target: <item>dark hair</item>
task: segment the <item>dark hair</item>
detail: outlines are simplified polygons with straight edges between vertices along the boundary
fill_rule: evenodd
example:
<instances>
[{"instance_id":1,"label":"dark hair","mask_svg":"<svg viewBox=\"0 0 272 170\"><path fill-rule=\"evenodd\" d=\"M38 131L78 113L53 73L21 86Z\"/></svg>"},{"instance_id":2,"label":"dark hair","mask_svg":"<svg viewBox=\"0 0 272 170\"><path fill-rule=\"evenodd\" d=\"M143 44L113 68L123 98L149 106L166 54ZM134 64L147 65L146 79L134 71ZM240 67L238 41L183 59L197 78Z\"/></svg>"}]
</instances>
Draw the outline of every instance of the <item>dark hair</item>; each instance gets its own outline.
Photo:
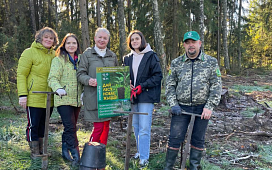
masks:
<instances>
[{"instance_id":1,"label":"dark hair","mask_svg":"<svg viewBox=\"0 0 272 170\"><path fill-rule=\"evenodd\" d=\"M127 45L130 49L134 50L134 49L131 44L131 36L134 34L138 34L141 38L141 44L139 48L139 51L143 51L146 47L147 43L144 36L142 32L138 30L134 30L130 32L128 37L127 40Z\"/></svg>"},{"instance_id":2,"label":"dark hair","mask_svg":"<svg viewBox=\"0 0 272 170\"><path fill-rule=\"evenodd\" d=\"M52 47L54 47L59 43L58 36L54 29L53 29L49 27L45 27L43 28L38 31L37 32L35 36L35 41L41 43L42 43L42 39L45 33L49 33L54 37L54 41Z\"/></svg>"},{"instance_id":3,"label":"dark hair","mask_svg":"<svg viewBox=\"0 0 272 170\"><path fill-rule=\"evenodd\" d=\"M60 45L57 49L56 52L56 56L61 57L63 56L61 55L65 55L63 57L65 58L65 62L66 61L68 54L68 53L65 48L65 44L68 38L71 37L75 38L75 39L77 42L77 50L75 52L76 55L80 54L81 52L78 39L75 34L71 33L67 33L69 34L66 34L62 41Z\"/></svg>"}]
</instances>

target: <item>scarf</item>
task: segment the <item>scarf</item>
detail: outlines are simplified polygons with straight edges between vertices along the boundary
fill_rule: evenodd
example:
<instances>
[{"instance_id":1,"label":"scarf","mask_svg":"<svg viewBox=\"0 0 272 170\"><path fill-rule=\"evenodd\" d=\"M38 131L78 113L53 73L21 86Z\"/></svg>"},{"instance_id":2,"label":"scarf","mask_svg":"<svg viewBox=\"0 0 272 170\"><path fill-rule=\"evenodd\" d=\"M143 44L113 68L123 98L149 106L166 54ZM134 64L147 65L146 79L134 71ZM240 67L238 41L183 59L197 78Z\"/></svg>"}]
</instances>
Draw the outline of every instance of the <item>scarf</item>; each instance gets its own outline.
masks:
<instances>
[{"instance_id":1,"label":"scarf","mask_svg":"<svg viewBox=\"0 0 272 170\"><path fill-rule=\"evenodd\" d=\"M77 70L77 65L76 64L78 60L78 56L76 55L75 54L74 59L71 57L69 53L68 54L70 62L74 65L74 70Z\"/></svg>"},{"instance_id":2,"label":"scarf","mask_svg":"<svg viewBox=\"0 0 272 170\"><path fill-rule=\"evenodd\" d=\"M102 57L104 57L106 53L106 49L108 48L102 49L98 48L95 44L95 47L94 48L97 53Z\"/></svg>"}]
</instances>

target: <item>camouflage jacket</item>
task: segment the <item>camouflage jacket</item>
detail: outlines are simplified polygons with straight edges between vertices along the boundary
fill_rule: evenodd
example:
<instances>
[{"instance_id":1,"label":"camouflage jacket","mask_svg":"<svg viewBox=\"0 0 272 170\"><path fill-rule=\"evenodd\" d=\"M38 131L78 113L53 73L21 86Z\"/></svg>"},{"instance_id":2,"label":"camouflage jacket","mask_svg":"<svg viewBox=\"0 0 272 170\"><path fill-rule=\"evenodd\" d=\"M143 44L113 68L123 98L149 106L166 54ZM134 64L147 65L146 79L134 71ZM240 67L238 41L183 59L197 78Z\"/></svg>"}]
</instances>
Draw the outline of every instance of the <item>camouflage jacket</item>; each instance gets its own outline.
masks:
<instances>
[{"instance_id":1,"label":"camouflage jacket","mask_svg":"<svg viewBox=\"0 0 272 170\"><path fill-rule=\"evenodd\" d=\"M183 55L175 59L171 62L171 66L169 72L166 82L166 92L165 92L168 102L171 107L179 104L182 105L186 105L190 106L195 105L205 104L204 108L208 109L213 110L213 108L219 104L221 96L221 90L222 86L221 81L221 75L218 64L216 59L202 52L201 52L194 62L188 58L186 54Z\"/></svg>"}]
</instances>

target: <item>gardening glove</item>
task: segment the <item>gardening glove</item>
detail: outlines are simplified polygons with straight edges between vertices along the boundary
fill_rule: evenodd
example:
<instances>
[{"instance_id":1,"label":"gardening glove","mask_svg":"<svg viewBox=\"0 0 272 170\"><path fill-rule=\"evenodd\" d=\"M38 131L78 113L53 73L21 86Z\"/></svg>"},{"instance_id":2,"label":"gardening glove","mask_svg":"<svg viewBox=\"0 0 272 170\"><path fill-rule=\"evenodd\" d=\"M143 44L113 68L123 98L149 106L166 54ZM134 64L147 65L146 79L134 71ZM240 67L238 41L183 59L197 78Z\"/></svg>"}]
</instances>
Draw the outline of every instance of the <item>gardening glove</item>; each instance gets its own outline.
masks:
<instances>
[{"instance_id":1,"label":"gardening glove","mask_svg":"<svg viewBox=\"0 0 272 170\"><path fill-rule=\"evenodd\" d=\"M134 90L138 96L141 92L142 94L142 89L141 85L139 85L135 88L134 89Z\"/></svg>"},{"instance_id":2,"label":"gardening glove","mask_svg":"<svg viewBox=\"0 0 272 170\"><path fill-rule=\"evenodd\" d=\"M174 115L181 115L182 114L181 107L178 105L174 105L176 106L171 107L171 113Z\"/></svg>"},{"instance_id":3,"label":"gardening glove","mask_svg":"<svg viewBox=\"0 0 272 170\"><path fill-rule=\"evenodd\" d=\"M26 109L27 103L27 97L19 97L19 104L25 109Z\"/></svg>"},{"instance_id":4,"label":"gardening glove","mask_svg":"<svg viewBox=\"0 0 272 170\"><path fill-rule=\"evenodd\" d=\"M66 91L64 89L60 88L61 89L57 89L56 92L60 97L67 95Z\"/></svg>"},{"instance_id":5,"label":"gardening glove","mask_svg":"<svg viewBox=\"0 0 272 170\"><path fill-rule=\"evenodd\" d=\"M84 92L82 92L80 99L82 106L83 104L83 96Z\"/></svg>"}]
</instances>

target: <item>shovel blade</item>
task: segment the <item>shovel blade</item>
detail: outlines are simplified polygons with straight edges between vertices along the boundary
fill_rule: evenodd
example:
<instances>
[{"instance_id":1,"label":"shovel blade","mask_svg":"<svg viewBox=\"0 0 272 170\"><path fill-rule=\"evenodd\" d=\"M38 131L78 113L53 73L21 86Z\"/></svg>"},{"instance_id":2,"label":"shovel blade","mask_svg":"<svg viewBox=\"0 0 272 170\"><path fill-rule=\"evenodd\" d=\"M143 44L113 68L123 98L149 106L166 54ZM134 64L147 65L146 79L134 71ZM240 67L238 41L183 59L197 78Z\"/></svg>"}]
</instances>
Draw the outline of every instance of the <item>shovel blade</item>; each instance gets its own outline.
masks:
<instances>
[{"instance_id":1,"label":"shovel blade","mask_svg":"<svg viewBox=\"0 0 272 170\"><path fill-rule=\"evenodd\" d=\"M46 170L48 167L48 155L44 155L46 156L43 156L42 161L42 170Z\"/></svg>"}]
</instances>

